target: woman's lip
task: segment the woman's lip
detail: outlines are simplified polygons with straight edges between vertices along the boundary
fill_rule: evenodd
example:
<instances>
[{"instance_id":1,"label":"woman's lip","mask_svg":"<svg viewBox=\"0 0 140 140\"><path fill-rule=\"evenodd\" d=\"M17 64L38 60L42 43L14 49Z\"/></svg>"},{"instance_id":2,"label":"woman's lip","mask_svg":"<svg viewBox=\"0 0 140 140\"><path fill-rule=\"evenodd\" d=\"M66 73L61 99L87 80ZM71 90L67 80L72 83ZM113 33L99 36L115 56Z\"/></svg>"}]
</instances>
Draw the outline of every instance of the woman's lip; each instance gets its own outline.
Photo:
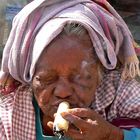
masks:
<instances>
[{"instance_id":1,"label":"woman's lip","mask_svg":"<svg viewBox=\"0 0 140 140\"><path fill-rule=\"evenodd\" d=\"M59 100L57 101L53 103L52 102L52 106L57 106L62 102L67 101L65 102L71 103L69 101L63 100Z\"/></svg>"},{"instance_id":2,"label":"woman's lip","mask_svg":"<svg viewBox=\"0 0 140 140\"><path fill-rule=\"evenodd\" d=\"M58 108L58 107L60 103L65 101L69 103L70 104L70 108L74 108L79 107L77 105L70 102L71 101L62 100L64 101L60 100L62 101L57 101L53 103L52 102L52 106L54 106Z\"/></svg>"}]
</instances>

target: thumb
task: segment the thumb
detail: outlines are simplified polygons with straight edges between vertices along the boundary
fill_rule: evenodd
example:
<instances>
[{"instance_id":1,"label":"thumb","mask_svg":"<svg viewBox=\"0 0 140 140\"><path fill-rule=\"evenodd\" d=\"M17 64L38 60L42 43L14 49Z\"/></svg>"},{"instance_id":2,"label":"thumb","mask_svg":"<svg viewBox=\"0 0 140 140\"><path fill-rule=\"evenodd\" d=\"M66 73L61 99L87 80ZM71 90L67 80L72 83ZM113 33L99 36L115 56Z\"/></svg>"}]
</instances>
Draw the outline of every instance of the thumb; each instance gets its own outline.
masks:
<instances>
[{"instance_id":1,"label":"thumb","mask_svg":"<svg viewBox=\"0 0 140 140\"><path fill-rule=\"evenodd\" d=\"M53 122L49 121L47 124L48 127L52 129L53 129Z\"/></svg>"}]
</instances>

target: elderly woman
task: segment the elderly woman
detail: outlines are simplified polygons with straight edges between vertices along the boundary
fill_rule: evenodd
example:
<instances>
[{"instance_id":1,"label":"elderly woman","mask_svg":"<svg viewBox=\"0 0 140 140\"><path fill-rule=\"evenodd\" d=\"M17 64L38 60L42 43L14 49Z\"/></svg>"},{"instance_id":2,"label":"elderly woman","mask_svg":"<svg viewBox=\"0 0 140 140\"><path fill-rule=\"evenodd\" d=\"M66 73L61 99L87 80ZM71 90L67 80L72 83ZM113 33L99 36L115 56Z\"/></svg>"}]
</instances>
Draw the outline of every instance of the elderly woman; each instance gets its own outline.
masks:
<instances>
[{"instance_id":1,"label":"elderly woman","mask_svg":"<svg viewBox=\"0 0 140 140\"><path fill-rule=\"evenodd\" d=\"M3 53L1 72L0 78L1 86L0 119L0 138L3 140L53 140L60 139L54 136L53 129L55 114L60 103L66 100L70 105L70 109L61 113L62 117L69 122L69 127L63 139L82 140L140 140L140 132L140 84L133 79L139 74L139 62L133 48L135 44L131 35L126 25L121 18L109 4L108 2L104 1L76 0L34 0L23 9L15 18L13 22L13 27Z\"/></svg>"}]
</instances>

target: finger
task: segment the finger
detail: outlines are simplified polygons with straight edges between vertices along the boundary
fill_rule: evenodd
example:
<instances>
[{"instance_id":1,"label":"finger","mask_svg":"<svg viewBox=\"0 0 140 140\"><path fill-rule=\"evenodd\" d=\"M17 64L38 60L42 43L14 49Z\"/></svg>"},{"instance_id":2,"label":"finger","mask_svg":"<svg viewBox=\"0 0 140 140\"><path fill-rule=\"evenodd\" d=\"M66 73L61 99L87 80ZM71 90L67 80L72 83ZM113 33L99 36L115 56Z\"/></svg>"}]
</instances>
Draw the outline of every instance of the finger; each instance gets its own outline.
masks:
<instances>
[{"instance_id":1,"label":"finger","mask_svg":"<svg viewBox=\"0 0 140 140\"><path fill-rule=\"evenodd\" d=\"M82 136L82 132L81 134L80 132L73 129L70 129L66 134L66 136L70 137L75 140L85 140L83 134Z\"/></svg>"},{"instance_id":2,"label":"finger","mask_svg":"<svg viewBox=\"0 0 140 140\"><path fill-rule=\"evenodd\" d=\"M53 122L49 121L47 124L48 127L52 129L53 129Z\"/></svg>"},{"instance_id":3,"label":"finger","mask_svg":"<svg viewBox=\"0 0 140 140\"><path fill-rule=\"evenodd\" d=\"M65 112L63 114L63 118L65 119L74 125L78 128L82 130L84 130L89 127L89 123L87 122L85 121L87 120L84 120L79 117L69 113Z\"/></svg>"},{"instance_id":4,"label":"finger","mask_svg":"<svg viewBox=\"0 0 140 140\"><path fill-rule=\"evenodd\" d=\"M89 108L72 108L74 109L69 109L65 112L68 112L79 117L84 118L89 118L93 120L96 120L98 118L102 118L98 113L93 110L92 110Z\"/></svg>"},{"instance_id":5,"label":"finger","mask_svg":"<svg viewBox=\"0 0 140 140\"><path fill-rule=\"evenodd\" d=\"M57 114L58 113L54 113L53 117L54 115L54 119L55 118Z\"/></svg>"},{"instance_id":6,"label":"finger","mask_svg":"<svg viewBox=\"0 0 140 140\"><path fill-rule=\"evenodd\" d=\"M74 115L79 117L82 118L88 118L95 119L96 114L95 113L93 110L86 108L75 108L73 109L69 109L65 112L67 112ZM63 112L62 115L63 117Z\"/></svg>"}]
</instances>

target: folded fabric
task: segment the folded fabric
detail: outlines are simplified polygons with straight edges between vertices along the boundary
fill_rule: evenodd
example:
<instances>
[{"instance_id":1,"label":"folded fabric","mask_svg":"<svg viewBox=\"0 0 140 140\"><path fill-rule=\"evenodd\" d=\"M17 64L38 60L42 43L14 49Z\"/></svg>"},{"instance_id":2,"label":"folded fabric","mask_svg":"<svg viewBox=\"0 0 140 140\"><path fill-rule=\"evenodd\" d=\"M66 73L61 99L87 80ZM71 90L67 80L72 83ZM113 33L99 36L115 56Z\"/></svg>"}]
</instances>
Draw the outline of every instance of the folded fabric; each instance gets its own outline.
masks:
<instances>
[{"instance_id":1,"label":"folded fabric","mask_svg":"<svg viewBox=\"0 0 140 140\"><path fill-rule=\"evenodd\" d=\"M140 118L135 119L137 118L134 119L130 118L117 118L113 120L112 121L111 123L116 126L122 129L129 130L133 128L139 128L140 130Z\"/></svg>"}]
</instances>

